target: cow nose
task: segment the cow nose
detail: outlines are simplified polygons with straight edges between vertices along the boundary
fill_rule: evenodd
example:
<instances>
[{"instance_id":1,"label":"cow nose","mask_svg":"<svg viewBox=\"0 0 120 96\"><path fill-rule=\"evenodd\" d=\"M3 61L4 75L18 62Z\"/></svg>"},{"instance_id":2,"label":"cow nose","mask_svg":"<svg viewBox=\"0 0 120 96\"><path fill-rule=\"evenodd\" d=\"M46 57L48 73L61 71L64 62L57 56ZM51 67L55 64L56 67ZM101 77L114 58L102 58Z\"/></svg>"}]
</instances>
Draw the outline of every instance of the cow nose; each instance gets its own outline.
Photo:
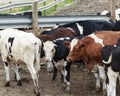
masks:
<instances>
[{"instance_id":1,"label":"cow nose","mask_svg":"<svg viewBox=\"0 0 120 96\"><path fill-rule=\"evenodd\" d=\"M50 62L52 60L49 58L44 59L47 61L45 62Z\"/></svg>"},{"instance_id":2,"label":"cow nose","mask_svg":"<svg viewBox=\"0 0 120 96\"><path fill-rule=\"evenodd\" d=\"M72 57L67 57L67 61L72 61Z\"/></svg>"}]
</instances>

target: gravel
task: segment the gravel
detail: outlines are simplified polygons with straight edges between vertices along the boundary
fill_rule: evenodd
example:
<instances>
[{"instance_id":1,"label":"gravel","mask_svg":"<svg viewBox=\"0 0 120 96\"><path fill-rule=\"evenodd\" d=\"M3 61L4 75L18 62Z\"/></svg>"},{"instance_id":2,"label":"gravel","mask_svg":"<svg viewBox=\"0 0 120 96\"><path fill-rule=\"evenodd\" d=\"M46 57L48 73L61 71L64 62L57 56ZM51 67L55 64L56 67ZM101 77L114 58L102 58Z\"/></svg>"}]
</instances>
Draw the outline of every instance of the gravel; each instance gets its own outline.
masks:
<instances>
[{"instance_id":1,"label":"gravel","mask_svg":"<svg viewBox=\"0 0 120 96\"><path fill-rule=\"evenodd\" d=\"M109 10L110 9L110 5L109 1L111 0L74 0L74 3L70 4L72 5L67 5L63 8L62 9L58 9L56 13L55 14L56 16L61 15L96 15L98 12L102 12L104 10ZM116 1L115 4L116 8L119 8L120 6L120 0L114 0Z\"/></svg>"}]
</instances>

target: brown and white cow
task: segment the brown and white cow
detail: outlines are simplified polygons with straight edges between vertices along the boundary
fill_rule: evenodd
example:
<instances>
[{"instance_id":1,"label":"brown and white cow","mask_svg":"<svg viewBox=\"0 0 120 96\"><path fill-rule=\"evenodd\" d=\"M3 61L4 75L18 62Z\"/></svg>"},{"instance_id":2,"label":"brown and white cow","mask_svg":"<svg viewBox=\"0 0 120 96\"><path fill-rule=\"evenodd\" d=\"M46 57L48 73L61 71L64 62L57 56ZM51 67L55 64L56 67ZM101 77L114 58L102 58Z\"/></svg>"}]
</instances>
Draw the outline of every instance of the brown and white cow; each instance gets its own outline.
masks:
<instances>
[{"instance_id":1,"label":"brown and white cow","mask_svg":"<svg viewBox=\"0 0 120 96\"><path fill-rule=\"evenodd\" d=\"M90 71L94 72L94 74L96 78L96 85L97 91L99 90L101 86L100 85L100 80L102 83L102 89L105 94L106 92L106 78L104 69L103 64L101 58L101 48L105 45L111 45L116 44L116 43L118 39L119 37L120 39L120 32L106 31L101 31L103 32L98 32L91 34L87 36L86 36L80 40L81 39L76 39L76 38L71 41L71 43L69 42L64 42L64 44L70 48L70 50L69 54L67 58L67 60L71 60L73 61L81 59L83 60L86 66Z\"/></svg>"}]
</instances>

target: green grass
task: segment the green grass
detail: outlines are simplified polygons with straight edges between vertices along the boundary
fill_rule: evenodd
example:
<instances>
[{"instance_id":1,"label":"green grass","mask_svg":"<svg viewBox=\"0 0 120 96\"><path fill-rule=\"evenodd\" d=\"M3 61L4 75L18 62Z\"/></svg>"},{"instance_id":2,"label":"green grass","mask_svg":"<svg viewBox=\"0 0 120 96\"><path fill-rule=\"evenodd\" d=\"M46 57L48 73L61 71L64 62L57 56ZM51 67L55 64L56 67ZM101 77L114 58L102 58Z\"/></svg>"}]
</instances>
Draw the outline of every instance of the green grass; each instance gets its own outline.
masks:
<instances>
[{"instance_id":1,"label":"green grass","mask_svg":"<svg viewBox=\"0 0 120 96\"><path fill-rule=\"evenodd\" d=\"M45 11L42 11L42 12L43 17L45 13L45 17L46 16L54 15L54 12L58 9L63 8L65 4L65 1L64 1L58 4L57 5L57 9L55 9L55 6L54 6L50 8ZM6 14L19 12L28 10L32 9L31 6L24 6L26 7L15 8L10 10L6 10L2 12L0 12L2 14ZM51 3L55 1L56 0L48 0L47 2L39 4L38 7L42 7L43 6ZM73 0L66 0L66 4L69 4L73 2Z\"/></svg>"},{"instance_id":2,"label":"green grass","mask_svg":"<svg viewBox=\"0 0 120 96\"><path fill-rule=\"evenodd\" d=\"M57 9L55 9L55 6L54 6L50 8L45 11L42 11L42 15L46 14L44 15L49 16L54 15L54 14L56 10L64 7L65 3L68 4L72 3L74 1L72 0L66 0L66 3L65 1L61 2L58 4L57 5ZM49 1L54 1L55 0L51 0ZM51 2L47 3L49 4Z\"/></svg>"},{"instance_id":3,"label":"green grass","mask_svg":"<svg viewBox=\"0 0 120 96\"><path fill-rule=\"evenodd\" d=\"M31 8L31 6L25 6L27 7L16 8L8 10L6 10L2 12L0 12L0 14L6 14L19 12L27 10L30 10Z\"/></svg>"}]
</instances>

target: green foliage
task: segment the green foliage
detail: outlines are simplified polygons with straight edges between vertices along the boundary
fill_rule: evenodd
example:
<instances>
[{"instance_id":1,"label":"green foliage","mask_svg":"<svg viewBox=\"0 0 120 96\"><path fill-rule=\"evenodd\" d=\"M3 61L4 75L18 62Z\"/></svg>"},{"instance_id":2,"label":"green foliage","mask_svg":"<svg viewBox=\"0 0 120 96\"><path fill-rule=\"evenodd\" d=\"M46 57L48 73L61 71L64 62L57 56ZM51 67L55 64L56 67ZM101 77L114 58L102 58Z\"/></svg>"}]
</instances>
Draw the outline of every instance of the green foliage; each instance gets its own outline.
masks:
<instances>
[{"instance_id":1,"label":"green foliage","mask_svg":"<svg viewBox=\"0 0 120 96\"><path fill-rule=\"evenodd\" d=\"M31 8L31 6L26 6L24 7L23 7L19 10L21 11L30 10Z\"/></svg>"},{"instance_id":2,"label":"green foliage","mask_svg":"<svg viewBox=\"0 0 120 96\"><path fill-rule=\"evenodd\" d=\"M60 3L55 6L52 7L44 11L42 11L42 15L45 16L43 15L47 16L54 15L54 12L59 9L64 7L65 4L69 4L73 2L73 0L66 0ZM25 7L11 9L10 10L6 10L2 12L0 12L2 14L6 14L19 12L33 9L30 7L32 6L23 6ZM42 3L37 6L39 7L43 7L41 6L47 5L55 1L56 0L49 0L46 2ZM12 3L11 1L10 3Z\"/></svg>"},{"instance_id":3,"label":"green foliage","mask_svg":"<svg viewBox=\"0 0 120 96\"><path fill-rule=\"evenodd\" d=\"M55 11L64 7L65 4L70 4L74 1L72 0L68 0L64 1L56 5L56 8L55 6L50 8L45 11L42 11L42 15L45 16L47 16L54 15ZM45 3L48 4L56 0L47 0L49 1Z\"/></svg>"}]
</instances>

